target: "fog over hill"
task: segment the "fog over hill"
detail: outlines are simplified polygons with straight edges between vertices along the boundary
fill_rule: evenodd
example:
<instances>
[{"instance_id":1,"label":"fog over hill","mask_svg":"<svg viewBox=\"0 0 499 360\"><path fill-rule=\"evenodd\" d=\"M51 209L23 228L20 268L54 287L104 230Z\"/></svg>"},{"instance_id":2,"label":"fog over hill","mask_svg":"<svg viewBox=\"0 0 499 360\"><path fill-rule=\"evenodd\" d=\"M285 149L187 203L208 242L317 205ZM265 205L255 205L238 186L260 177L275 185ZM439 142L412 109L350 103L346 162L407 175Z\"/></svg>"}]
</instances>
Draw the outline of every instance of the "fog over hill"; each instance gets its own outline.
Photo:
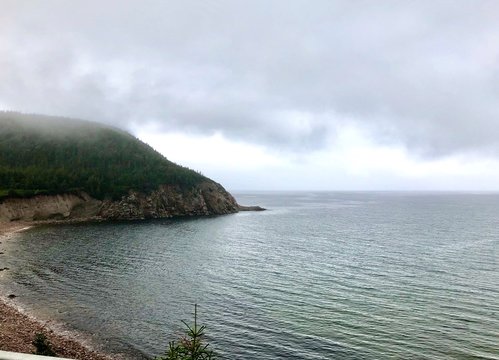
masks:
<instances>
[{"instance_id":1,"label":"fog over hill","mask_svg":"<svg viewBox=\"0 0 499 360\"><path fill-rule=\"evenodd\" d=\"M97 198L103 199L105 197L118 198L131 189L139 191L151 191L164 184L189 188L209 179L194 171L172 163L149 146L126 132L97 123L72 119L5 112L0 114L0 186L3 191L15 190L20 193L28 191L49 193L82 190Z\"/></svg>"},{"instance_id":2,"label":"fog over hill","mask_svg":"<svg viewBox=\"0 0 499 360\"><path fill-rule=\"evenodd\" d=\"M4 112L0 114L0 221L63 219L135 219L226 214L249 209L239 206L235 200L221 185L194 171L171 162L149 146L126 132L96 123L72 119Z\"/></svg>"},{"instance_id":3,"label":"fog over hill","mask_svg":"<svg viewBox=\"0 0 499 360\"><path fill-rule=\"evenodd\" d=\"M127 0L49 1L38 2L5 0L0 15L0 109L92 119L129 131L174 161L199 170L234 189L344 189L365 190L382 189L499 190L498 58L499 24L499 2L486 0L429 1L405 2L387 0L379 2L338 0L232 1L224 0L192 1Z\"/></svg>"}]
</instances>

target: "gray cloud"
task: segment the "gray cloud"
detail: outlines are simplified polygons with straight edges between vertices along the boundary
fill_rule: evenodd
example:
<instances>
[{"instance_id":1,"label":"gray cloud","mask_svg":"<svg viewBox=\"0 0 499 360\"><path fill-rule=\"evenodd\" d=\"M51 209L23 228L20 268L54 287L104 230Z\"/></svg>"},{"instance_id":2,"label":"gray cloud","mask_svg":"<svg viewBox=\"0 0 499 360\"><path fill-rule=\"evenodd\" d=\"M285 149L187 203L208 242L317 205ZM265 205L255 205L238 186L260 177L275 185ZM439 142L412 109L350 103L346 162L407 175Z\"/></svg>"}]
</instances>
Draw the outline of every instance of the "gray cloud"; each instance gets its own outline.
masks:
<instances>
[{"instance_id":1,"label":"gray cloud","mask_svg":"<svg viewBox=\"0 0 499 360\"><path fill-rule=\"evenodd\" d=\"M206 133L221 132L232 138L295 151L322 148L339 124L351 122L369 130L380 143L400 143L419 154L442 155L470 151L498 152L499 141L499 3L495 1L304 1L117 1L79 1L49 0L44 2L26 1L4 1L0 21L0 106L9 109L77 117L110 123L125 128L141 122L158 123L163 129Z\"/></svg>"}]
</instances>

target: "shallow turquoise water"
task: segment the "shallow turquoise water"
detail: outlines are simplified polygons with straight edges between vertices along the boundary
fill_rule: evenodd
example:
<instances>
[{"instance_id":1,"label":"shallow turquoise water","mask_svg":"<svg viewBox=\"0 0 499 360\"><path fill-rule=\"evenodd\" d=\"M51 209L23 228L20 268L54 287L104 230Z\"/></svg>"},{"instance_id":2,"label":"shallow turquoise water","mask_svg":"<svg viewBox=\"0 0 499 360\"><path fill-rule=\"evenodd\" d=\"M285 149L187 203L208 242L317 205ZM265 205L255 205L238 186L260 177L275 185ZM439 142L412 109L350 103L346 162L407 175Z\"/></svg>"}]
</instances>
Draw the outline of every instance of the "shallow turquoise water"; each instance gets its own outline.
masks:
<instances>
[{"instance_id":1,"label":"shallow turquoise water","mask_svg":"<svg viewBox=\"0 0 499 360\"><path fill-rule=\"evenodd\" d=\"M128 353L131 358L161 354L173 336L182 330L181 319L190 320L194 302L200 305L200 320L206 325L210 343L225 359L499 359L499 194L351 193L303 193L257 193L235 194L240 203L261 205L270 209L265 212L252 212L211 218L125 223L94 224L37 228L22 234L0 258L10 268L1 285L19 295L19 301L43 317L61 320L72 328L91 334L106 349Z\"/></svg>"}]
</instances>

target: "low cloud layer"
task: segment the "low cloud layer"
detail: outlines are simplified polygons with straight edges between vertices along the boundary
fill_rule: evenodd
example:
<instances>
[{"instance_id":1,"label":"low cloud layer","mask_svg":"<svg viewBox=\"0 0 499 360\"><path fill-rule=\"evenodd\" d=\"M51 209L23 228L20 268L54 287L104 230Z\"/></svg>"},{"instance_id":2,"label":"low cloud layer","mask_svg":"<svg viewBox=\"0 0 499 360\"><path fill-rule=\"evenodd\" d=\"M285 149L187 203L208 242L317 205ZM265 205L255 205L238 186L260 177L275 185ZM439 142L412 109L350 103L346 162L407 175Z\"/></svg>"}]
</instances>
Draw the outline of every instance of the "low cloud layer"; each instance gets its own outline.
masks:
<instances>
[{"instance_id":1,"label":"low cloud layer","mask_svg":"<svg viewBox=\"0 0 499 360\"><path fill-rule=\"evenodd\" d=\"M117 1L3 1L0 16L0 108L89 119L132 129L144 123L158 130L210 135L216 133L234 141L241 141L285 152L321 151L331 145L336 133L344 126L355 126L363 130L378 144L403 146L413 153L431 158L465 153L499 156L499 22L499 2L495 1L284 1Z\"/></svg>"}]
</instances>

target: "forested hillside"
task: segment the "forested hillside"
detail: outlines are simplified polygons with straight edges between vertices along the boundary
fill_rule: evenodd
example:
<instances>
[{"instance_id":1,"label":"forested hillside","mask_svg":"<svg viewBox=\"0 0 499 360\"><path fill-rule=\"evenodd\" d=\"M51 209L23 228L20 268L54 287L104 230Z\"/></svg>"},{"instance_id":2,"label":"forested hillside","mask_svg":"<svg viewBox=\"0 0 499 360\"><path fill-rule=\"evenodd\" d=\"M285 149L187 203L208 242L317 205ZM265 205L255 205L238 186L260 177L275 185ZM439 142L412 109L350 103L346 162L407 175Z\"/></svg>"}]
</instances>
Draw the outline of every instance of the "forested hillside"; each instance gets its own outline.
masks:
<instances>
[{"instance_id":1,"label":"forested hillside","mask_svg":"<svg viewBox=\"0 0 499 360\"><path fill-rule=\"evenodd\" d=\"M149 146L123 131L87 121L36 115L28 115L11 112L0 112L0 197L15 196L31 196L37 194L52 194L82 190L99 199L110 198L117 199L131 189L148 192L163 184L178 185L183 188L189 188L207 179L199 173L171 162Z\"/></svg>"}]
</instances>

